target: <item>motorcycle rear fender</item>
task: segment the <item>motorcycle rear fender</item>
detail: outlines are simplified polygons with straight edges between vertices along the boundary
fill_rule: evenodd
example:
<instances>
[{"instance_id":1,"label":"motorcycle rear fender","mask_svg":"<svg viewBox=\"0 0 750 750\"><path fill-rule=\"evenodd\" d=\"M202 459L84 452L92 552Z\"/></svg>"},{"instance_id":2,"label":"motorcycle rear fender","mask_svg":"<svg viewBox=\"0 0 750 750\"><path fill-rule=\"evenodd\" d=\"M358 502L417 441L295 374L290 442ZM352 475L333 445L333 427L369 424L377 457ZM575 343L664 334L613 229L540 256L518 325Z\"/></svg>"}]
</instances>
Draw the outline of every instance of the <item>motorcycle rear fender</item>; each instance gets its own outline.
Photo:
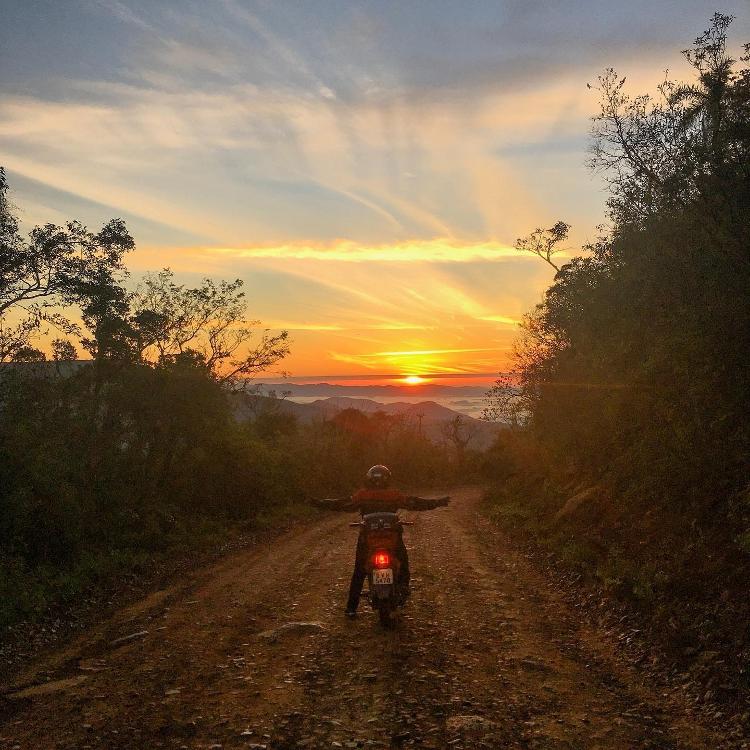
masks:
<instances>
[{"instance_id":1,"label":"motorcycle rear fender","mask_svg":"<svg viewBox=\"0 0 750 750\"><path fill-rule=\"evenodd\" d=\"M383 531L380 530L372 532L367 532L365 538L367 548L370 555L379 549L384 549L392 553L396 550L399 540L399 536L398 532L386 530Z\"/></svg>"},{"instance_id":2,"label":"motorcycle rear fender","mask_svg":"<svg viewBox=\"0 0 750 750\"><path fill-rule=\"evenodd\" d=\"M371 599L374 600L393 599L395 592L395 586L392 584L379 584L375 585L371 585Z\"/></svg>"}]
</instances>

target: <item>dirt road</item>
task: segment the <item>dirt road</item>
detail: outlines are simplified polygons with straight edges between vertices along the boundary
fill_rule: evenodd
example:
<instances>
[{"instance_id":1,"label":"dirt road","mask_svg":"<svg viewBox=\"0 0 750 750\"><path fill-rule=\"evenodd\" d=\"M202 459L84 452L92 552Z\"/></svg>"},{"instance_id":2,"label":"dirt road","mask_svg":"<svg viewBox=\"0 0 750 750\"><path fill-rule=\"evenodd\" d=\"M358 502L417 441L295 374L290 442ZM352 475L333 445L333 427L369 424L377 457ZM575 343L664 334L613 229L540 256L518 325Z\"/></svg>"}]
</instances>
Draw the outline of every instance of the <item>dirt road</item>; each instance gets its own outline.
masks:
<instances>
[{"instance_id":1,"label":"dirt road","mask_svg":"<svg viewBox=\"0 0 750 750\"><path fill-rule=\"evenodd\" d=\"M413 596L396 631L384 633L364 600L359 619L347 622L342 616L356 533L346 526L352 517L336 513L309 528L293 531L270 545L231 556L178 585L117 613L111 621L53 656L44 658L0 691L0 749L54 748L401 748L716 748L727 742L664 698L643 676L619 663L612 643L586 627L540 575L483 521L477 510L478 490L457 491L450 508L410 515L418 523L406 531L413 569ZM289 623L316 623L274 630Z\"/></svg>"}]
</instances>

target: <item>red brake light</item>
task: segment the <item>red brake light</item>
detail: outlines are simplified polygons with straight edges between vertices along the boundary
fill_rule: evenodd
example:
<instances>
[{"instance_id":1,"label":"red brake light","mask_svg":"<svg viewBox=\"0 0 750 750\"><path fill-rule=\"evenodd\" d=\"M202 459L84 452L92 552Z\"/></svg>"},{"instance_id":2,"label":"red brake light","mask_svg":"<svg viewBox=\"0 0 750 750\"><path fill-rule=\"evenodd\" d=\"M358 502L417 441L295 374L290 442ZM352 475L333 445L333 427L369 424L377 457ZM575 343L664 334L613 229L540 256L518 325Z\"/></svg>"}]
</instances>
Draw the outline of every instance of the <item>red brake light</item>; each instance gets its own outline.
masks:
<instances>
[{"instance_id":1,"label":"red brake light","mask_svg":"<svg viewBox=\"0 0 750 750\"><path fill-rule=\"evenodd\" d=\"M383 551L380 551L375 553L373 560L376 567L380 568L384 568L390 566L390 557L388 553Z\"/></svg>"}]
</instances>

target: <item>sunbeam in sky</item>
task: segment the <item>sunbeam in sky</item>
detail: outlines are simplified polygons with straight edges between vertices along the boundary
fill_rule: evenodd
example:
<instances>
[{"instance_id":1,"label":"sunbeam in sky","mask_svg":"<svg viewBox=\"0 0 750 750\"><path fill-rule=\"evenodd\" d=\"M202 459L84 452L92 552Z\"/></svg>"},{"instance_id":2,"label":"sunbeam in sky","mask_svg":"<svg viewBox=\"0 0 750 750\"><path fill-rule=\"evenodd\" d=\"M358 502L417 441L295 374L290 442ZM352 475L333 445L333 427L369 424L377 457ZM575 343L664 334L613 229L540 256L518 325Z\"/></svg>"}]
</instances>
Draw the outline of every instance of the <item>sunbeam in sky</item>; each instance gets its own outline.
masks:
<instances>
[{"instance_id":1,"label":"sunbeam in sky","mask_svg":"<svg viewBox=\"0 0 750 750\"><path fill-rule=\"evenodd\" d=\"M134 285L144 272L168 266L187 284L204 276L245 280L249 314L269 328L291 331L292 350L283 367L294 378L326 373L401 378L408 382L426 373L479 380L508 366L517 325L554 277L551 268L514 250L515 238L563 218L573 226L567 253L574 253L595 237L604 202L600 178L586 171L588 121L596 109L596 96L585 87L607 66L626 68L637 86L655 88L652 71L666 68L707 18L706 2L522 2L514 1L373 3L355 0L306 3L220 1L215 3L138 0L5 3L0 31L0 147L25 227L76 217L93 228L113 216L123 216L138 245L128 261ZM747 14L738 14L737 38L747 35ZM726 13L743 2L724 3Z\"/></svg>"}]
</instances>

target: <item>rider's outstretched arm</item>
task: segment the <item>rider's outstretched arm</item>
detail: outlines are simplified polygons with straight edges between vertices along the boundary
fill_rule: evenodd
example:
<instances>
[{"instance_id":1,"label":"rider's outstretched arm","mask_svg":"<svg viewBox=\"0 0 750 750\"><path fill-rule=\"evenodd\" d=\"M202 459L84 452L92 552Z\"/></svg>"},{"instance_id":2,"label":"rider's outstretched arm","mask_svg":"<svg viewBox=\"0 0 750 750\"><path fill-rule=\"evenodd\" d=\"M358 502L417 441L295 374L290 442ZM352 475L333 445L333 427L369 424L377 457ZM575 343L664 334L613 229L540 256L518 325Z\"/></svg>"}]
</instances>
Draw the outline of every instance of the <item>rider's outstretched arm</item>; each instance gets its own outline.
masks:
<instances>
[{"instance_id":1,"label":"rider's outstretched arm","mask_svg":"<svg viewBox=\"0 0 750 750\"><path fill-rule=\"evenodd\" d=\"M325 509L337 511L353 510L353 501L351 497L345 497L343 498L328 498L317 500L313 500L312 504L318 507Z\"/></svg>"},{"instance_id":2,"label":"rider's outstretched arm","mask_svg":"<svg viewBox=\"0 0 750 750\"><path fill-rule=\"evenodd\" d=\"M439 507L443 507L448 505L450 501L450 497L446 496L438 498L424 498L416 496L410 496L405 499L403 506L406 510L431 510Z\"/></svg>"}]
</instances>

